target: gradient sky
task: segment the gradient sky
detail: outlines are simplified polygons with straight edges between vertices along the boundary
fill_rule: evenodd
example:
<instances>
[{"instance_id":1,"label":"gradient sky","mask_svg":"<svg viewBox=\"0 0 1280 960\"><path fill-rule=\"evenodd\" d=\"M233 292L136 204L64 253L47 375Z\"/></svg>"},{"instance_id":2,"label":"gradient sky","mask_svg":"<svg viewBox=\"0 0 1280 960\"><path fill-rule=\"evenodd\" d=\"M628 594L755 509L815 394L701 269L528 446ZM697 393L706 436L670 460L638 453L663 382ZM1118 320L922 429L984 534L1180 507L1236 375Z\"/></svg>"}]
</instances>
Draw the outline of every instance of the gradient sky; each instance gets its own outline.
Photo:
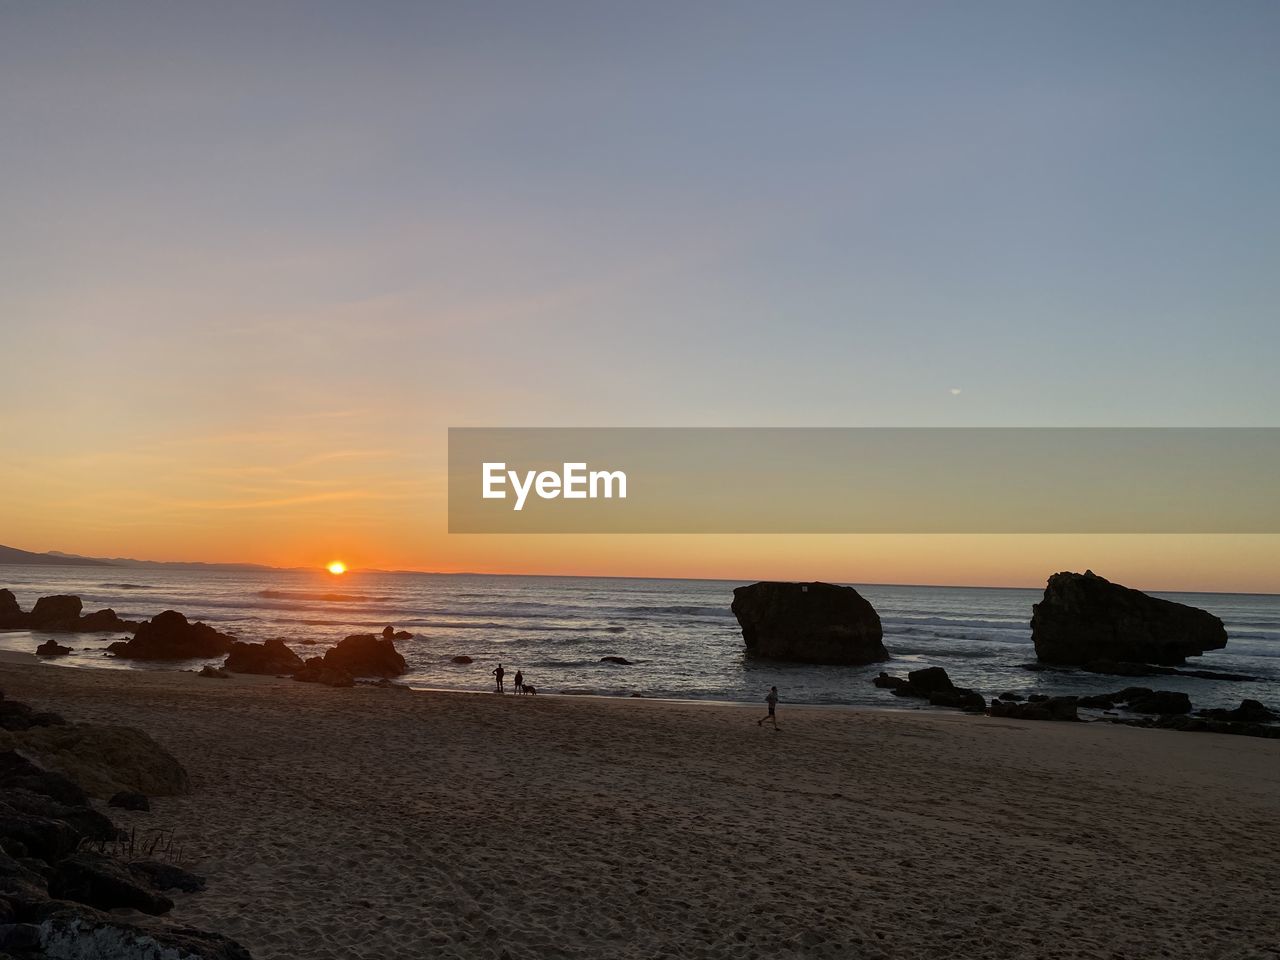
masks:
<instances>
[{"instance_id":1,"label":"gradient sky","mask_svg":"<svg viewBox=\"0 0 1280 960\"><path fill-rule=\"evenodd\" d=\"M0 232L0 542L26 548L149 557L416 568L1035 584L1055 569L1087 565L1136 585L1280 590L1278 538L694 538L450 537L445 533L444 436L448 425L1277 425L1280 285L1280 6L1270 2L812 4L12 3L0 7Z\"/></svg>"}]
</instances>

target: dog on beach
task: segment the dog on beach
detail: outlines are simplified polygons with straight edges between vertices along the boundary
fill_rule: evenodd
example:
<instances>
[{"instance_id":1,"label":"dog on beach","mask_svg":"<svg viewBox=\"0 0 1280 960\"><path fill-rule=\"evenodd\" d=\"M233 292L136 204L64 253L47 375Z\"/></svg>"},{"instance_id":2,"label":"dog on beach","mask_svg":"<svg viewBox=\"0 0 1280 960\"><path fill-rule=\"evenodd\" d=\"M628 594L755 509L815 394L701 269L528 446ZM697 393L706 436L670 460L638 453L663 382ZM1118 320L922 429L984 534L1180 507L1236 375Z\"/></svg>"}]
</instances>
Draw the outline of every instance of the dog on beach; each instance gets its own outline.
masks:
<instances>
[{"instance_id":1,"label":"dog on beach","mask_svg":"<svg viewBox=\"0 0 1280 960\"><path fill-rule=\"evenodd\" d=\"M522 692L526 694L532 695L536 695L537 692L535 687L526 683L522 685Z\"/></svg>"}]
</instances>

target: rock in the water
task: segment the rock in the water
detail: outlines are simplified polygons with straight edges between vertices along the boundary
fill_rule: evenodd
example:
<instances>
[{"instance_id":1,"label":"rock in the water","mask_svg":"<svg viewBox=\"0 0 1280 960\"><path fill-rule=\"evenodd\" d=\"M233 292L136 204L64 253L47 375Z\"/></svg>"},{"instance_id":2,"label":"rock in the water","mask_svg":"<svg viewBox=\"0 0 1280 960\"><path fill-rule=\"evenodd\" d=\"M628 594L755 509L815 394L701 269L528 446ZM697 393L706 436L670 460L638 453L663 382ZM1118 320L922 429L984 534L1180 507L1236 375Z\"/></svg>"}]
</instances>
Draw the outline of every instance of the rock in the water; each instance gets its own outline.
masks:
<instances>
[{"instance_id":1,"label":"rock in the water","mask_svg":"<svg viewBox=\"0 0 1280 960\"><path fill-rule=\"evenodd\" d=\"M167 796L189 793L188 774L177 760L146 733L135 728L100 724L77 723L58 726L35 728L19 733L0 734L0 751L18 749L36 758L51 771L61 773L95 796L108 797L121 790L134 790L153 796ZM63 802L80 803L85 802L51 794ZM0 752L0 771L3 770L6 753ZM0 772L0 783L8 784Z\"/></svg>"},{"instance_id":2,"label":"rock in the water","mask_svg":"<svg viewBox=\"0 0 1280 960\"><path fill-rule=\"evenodd\" d=\"M952 690L956 688L944 668L938 667L929 667L908 672L908 685L920 695L926 696L932 693Z\"/></svg>"},{"instance_id":3,"label":"rock in the water","mask_svg":"<svg viewBox=\"0 0 1280 960\"><path fill-rule=\"evenodd\" d=\"M72 653L71 648L59 644L51 638L38 645L35 651L37 655L44 657L62 656Z\"/></svg>"},{"instance_id":4,"label":"rock in the water","mask_svg":"<svg viewBox=\"0 0 1280 960\"><path fill-rule=\"evenodd\" d=\"M176 611L168 610L139 625L133 638L128 641L119 641L110 645L107 649L117 657L135 659L162 660L174 660L217 657L229 653L236 639L232 636L223 634L202 622L190 623L184 615Z\"/></svg>"},{"instance_id":5,"label":"rock in the water","mask_svg":"<svg viewBox=\"0 0 1280 960\"><path fill-rule=\"evenodd\" d=\"M135 811L150 811L150 805L148 797L143 793L136 791L117 791L108 801L108 806Z\"/></svg>"},{"instance_id":6,"label":"rock in the water","mask_svg":"<svg viewBox=\"0 0 1280 960\"><path fill-rule=\"evenodd\" d=\"M946 671L940 667L929 667L910 672L907 678L893 677L882 671L872 682L875 686L890 690L895 696L927 699L931 705L961 709L972 712L984 712L987 707L985 698L975 690L955 686Z\"/></svg>"},{"instance_id":7,"label":"rock in the water","mask_svg":"<svg viewBox=\"0 0 1280 960\"><path fill-rule=\"evenodd\" d=\"M326 662L324 657L317 656L307 659L301 668L294 672L294 679L303 682L314 682L333 687L350 687L355 685L354 677L346 670L330 666Z\"/></svg>"},{"instance_id":8,"label":"rock in the water","mask_svg":"<svg viewBox=\"0 0 1280 960\"><path fill-rule=\"evenodd\" d=\"M1077 698L1068 696L1066 697L1049 697L1031 702L1014 702L998 698L991 701L989 711L991 716L1018 719L1048 721L1074 721L1079 720L1077 712Z\"/></svg>"},{"instance_id":9,"label":"rock in the water","mask_svg":"<svg viewBox=\"0 0 1280 960\"><path fill-rule=\"evenodd\" d=\"M1186 657L1225 647L1228 637L1220 619L1201 609L1158 598L1121 586L1087 571L1083 574L1064 572L1050 576L1042 600L1034 605L1031 623L1033 640L1039 661L1067 665L1082 665L1102 661L1144 663L1172 666L1184 663Z\"/></svg>"},{"instance_id":10,"label":"rock in the water","mask_svg":"<svg viewBox=\"0 0 1280 960\"><path fill-rule=\"evenodd\" d=\"M450 662L457 664L464 665L473 663L473 658L466 655L460 655L452 658Z\"/></svg>"},{"instance_id":11,"label":"rock in the water","mask_svg":"<svg viewBox=\"0 0 1280 960\"><path fill-rule=\"evenodd\" d=\"M740 625L748 652L759 657L823 664L864 664L887 660L889 656L883 644L880 618L870 603L851 587L823 583L759 582L752 585L735 588L732 609Z\"/></svg>"},{"instance_id":12,"label":"rock in the water","mask_svg":"<svg viewBox=\"0 0 1280 960\"><path fill-rule=\"evenodd\" d=\"M1220 720L1239 722L1262 723L1268 723L1280 720L1280 715L1268 708L1257 700L1245 699L1238 708L1230 710L1219 708L1198 711L1199 716Z\"/></svg>"},{"instance_id":13,"label":"rock in the water","mask_svg":"<svg viewBox=\"0 0 1280 960\"><path fill-rule=\"evenodd\" d=\"M623 657L614 655L600 657L600 662L605 663L609 663L617 665L631 665L632 662Z\"/></svg>"},{"instance_id":14,"label":"rock in the water","mask_svg":"<svg viewBox=\"0 0 1280 960\"><path fill-rule=\"evenodd\" d=\"M324 664L328 669L344 671L354 677L398 677L407 671L407 666L403 656L397 652L391 639L370 634L350 635L326 652L323 658Z\"/></svg>"},{"instance_id":15,"label":"rock in the water","mask_svg":"<svg viewBox=\"0 0 1280 960\"><path fill-rule=\"evenodd\" d=\"M26 629L53 632L87 632L111 630L132 630L138 624L120 619L112 609L105 609L85 616L81 615L82 603L79 597L70 595L58 595L39 598L30 613L23 613L12 591L0 589L0 629Z\"/></svg>"},{"instance_id":16,"label":"rock in the water","mask_svg":"<svg viewBox=\"0 0 1280 960\"><path fill-rule=\"evenodd\" d=\"M49 894L56 898L83 903L104 910L129 908L153 915L161 915L172 909L174 902L141 881L121 862L103 855L87 852L80 852L63 859L54 865L54 873L49 882Z\"/></svg>"},{"instance_id":17,"label":"rock in the water","mask_svg":"<svg viewBox=\"0 0 1280 960\"><path fill-rule=\"evenodd\" d=\"M227 670L238 673L271 675L278 674L291 674L303 665L302 658L295 653L279 638L272 638L261 644L238 642L233 644L224 664Z\"/></svg>"},{"instance_id":18,"label":"rock in the water","mask_svg":"<svg viewBox=\"0 0 1280 960\"><path fill-rule=\"evenodd\" d=\"M887 672L881 671L876 678L872 681L875 686L880 688L894 690L900 689L909 686L909 682L904 678L891 676Z\"/></svg>"},{"instance_id":19,"label":"rock in the water","mask_svg":"<svg viewBox=\"0 0 1280 960\"><path fill-rule=\"evenodd\" d=\"M226 667L207 664L199 671L198 676L208 678L228 679L232 676Z\"/></svg>"},{"instance_id":20,"label":"rock in the water","mask_svg":"<svg viewBox=\"0 0 1280 960\"><path fill-rule=\"evenodd\" d=\"M0 628L15 627L19 626L25 616L14 594L8 589L0 589Z\"/></svg>"},{"instance_id":21,"label":"rock in the water","mask_svg":"<svg viewBox=\"0 0 1280 960\"><path fill-rule=\"evenodd\" d=\"M1132 712L1148 714L1185 714L1190 713L1192 705L1188 695L1183 692L1161 691L1154 691L1148 695L1131 700L1127 705L1127 709Z\"/></svg>"},{"instance_id":22,"label":"rock in the water","mask_svg":"<svg viewBox=\"0 0 1280 960\"><path fill-rule=\"evenodd\" d=\"M28 624L33 629L57 629L68 624L73 624L81 618L82 602L78 596L62 595L40 597L29 615Z\"/></svg>"}]
</instances>

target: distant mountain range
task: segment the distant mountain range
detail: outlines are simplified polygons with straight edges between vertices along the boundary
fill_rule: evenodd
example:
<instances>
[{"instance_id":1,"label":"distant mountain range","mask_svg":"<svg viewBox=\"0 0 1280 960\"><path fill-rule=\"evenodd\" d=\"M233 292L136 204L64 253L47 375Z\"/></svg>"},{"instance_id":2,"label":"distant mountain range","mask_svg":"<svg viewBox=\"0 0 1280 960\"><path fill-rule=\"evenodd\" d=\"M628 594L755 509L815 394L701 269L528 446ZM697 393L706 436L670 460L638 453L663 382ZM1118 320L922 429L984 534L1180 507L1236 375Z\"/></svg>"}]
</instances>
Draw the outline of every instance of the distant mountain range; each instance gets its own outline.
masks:
<instances>
[{"instance_id":1,"label":"distant mountain range","mask_svg":"<svg viewBox=\"0 0 1280 960\"><path fill-rule=\"evenodd\" d=\"M95 558L55 551L37 553L0 545L0 565L108 566L125 568L222 571L257 571L278 569L267 565L244 563L219 563L150 561L127 558Z\"/></svg>"}]
</instances>

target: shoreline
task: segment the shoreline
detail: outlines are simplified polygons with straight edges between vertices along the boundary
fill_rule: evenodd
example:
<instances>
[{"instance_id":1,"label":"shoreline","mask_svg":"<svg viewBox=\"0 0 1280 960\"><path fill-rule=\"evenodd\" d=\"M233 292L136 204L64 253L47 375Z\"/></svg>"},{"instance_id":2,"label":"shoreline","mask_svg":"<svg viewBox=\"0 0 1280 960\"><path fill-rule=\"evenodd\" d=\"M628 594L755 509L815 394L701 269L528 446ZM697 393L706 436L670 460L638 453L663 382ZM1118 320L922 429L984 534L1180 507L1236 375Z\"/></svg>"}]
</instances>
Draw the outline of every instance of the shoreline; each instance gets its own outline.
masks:
<instances>
[{"instance_id":1,"label":"shoreline","mask_svg":"<svg viewBox=\"0 0 1280 960\"><path fill-rule=\"evenodd\" d=\"M61 711L68 719L142 727L183 763L192 779L190 796L155 798L151 814L109 811L121 826L173 832L209 889L179 897L169 922L221 932L245 944L257 960L442 957L471 958L694 958L845 957L1093 960L1096 956L1255 956L1269 949L1280 915L1269 884L1280 836L1280 750L1274 740L1190 736L1104 724L1043 723L933 712L799 706L782 715L780 732L757 728L758 706L607 698L483 696L374 687L331 688L267 676L227 683L179 671L58 670L2 657L0 685L6 696Z\"/></svg>"}]
</instances>

